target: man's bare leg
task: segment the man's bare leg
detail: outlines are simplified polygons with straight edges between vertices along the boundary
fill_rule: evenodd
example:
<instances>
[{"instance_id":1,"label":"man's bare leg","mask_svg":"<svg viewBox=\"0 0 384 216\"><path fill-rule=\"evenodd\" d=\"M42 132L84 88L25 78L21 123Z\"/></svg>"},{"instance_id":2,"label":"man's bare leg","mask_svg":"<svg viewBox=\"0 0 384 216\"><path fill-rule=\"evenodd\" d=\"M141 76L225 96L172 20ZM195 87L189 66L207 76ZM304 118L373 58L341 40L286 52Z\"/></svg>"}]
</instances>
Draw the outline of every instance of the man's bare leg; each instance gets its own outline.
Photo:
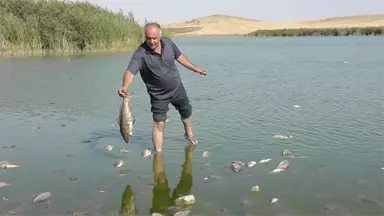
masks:
<instances>
[{"instance_id":1,"label":"man's bare leg","mask_svg":"<svg viewBox=\"0 0 384 216\"><path fill-rule=\"evenodd\" d=\"M196 139L194 138L192 128L192 121L191 117L183 119L182 120L184 126L185 132L185 138L191 142L191 144L196 145L198 143Z\"/></svg>"},{"instance_id":2,"label":"man's bare leg","mask_svg":"<svg viewBox=\"0 0 384 216\"><path fill-rule=\"evenodd\" d=\"M164 127L165 123L163 122L154 122L153 126L152 135L152 139L154 147L156 152L162 152L163 139L164 135Z\"/></svg>"}]
</instances>

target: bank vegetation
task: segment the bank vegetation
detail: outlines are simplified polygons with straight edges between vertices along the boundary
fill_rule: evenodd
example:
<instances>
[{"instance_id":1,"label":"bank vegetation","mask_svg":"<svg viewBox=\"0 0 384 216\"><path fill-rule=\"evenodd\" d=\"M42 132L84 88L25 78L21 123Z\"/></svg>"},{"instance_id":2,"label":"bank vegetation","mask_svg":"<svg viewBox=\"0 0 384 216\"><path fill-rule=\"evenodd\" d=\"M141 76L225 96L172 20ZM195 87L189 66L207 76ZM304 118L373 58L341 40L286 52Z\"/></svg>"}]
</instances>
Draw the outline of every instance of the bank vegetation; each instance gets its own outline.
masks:
<instances>
[{"instance_id":1,"label":"bank vegetation","mask_svg":"<svg viewBox=\"0 0 384 216\"><path fill-rule=\"evenodd\" d=\"M265 30L258 30L247 34L247 36L268 37L289 37L312 36L378 36L384 34L384 27L347 27L345 28L309 28L287 29Z\"/></svg>"},{"instance_id":2,"label":"bank vegetation","mask_svg":"<svg viewBox=\"0 0 384 216\"><path fill-rule=\"evenodd\" d=\"M143 29L135 19L132 12L126 14L122 11L115 13L108 9L97 6L87 2L81 2L50 0L0 0L0 55L4 56L13 55L27 55L70 54L84 52L95 52L128 51L134 49L144 38Z\"/></svg>"}]
</instances>

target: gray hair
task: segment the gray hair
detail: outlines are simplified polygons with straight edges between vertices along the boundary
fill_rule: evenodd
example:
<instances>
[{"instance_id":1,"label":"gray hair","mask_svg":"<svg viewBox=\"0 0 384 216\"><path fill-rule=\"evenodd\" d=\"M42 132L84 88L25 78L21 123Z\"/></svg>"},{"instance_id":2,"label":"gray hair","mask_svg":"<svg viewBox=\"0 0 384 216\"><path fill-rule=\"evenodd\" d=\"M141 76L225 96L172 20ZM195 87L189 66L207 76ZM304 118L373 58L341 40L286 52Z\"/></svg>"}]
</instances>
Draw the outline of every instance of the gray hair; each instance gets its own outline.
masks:
<instances>
[{"instance_id":1,"label":"gray hair","mask_svg":"<svg viewBox=\"0 0 384 216\"><path fill-rule=\"evenodd\" d=\"M160 35L162 35L162 30L160 24L156 22L150 22L146 24L145 23L144 29L145 29L150 26L154 26L160 29Z\"/></svg>"}]
</instances>

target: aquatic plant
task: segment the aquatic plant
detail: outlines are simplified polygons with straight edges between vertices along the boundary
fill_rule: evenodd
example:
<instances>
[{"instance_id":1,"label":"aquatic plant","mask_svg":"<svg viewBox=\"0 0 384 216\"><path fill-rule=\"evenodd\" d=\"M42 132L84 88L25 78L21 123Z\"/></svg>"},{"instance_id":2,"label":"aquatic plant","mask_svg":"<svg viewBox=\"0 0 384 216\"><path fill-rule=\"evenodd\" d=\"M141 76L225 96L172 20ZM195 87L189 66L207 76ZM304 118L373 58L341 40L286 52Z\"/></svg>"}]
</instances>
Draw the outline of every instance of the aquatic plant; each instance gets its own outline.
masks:
<instances>
[{"instance_id":1,"label":"aquatic plant","mask_svg":"<svg viewBox=\"0 0 384 216\"><path fill-rule=\"evenodd\" d=\"M287 29L263 30L258 30L247 34L246 36L255 36L260 37L264 36L271 37L289 37L312 36L376 36L384 34L384 27L349 27L345 28L309 28Z\"/></svg>"},{"instance_id":2,"label":"aquatic plant","mask_svg":"<svg viewBox=\"0 0 384 216\"><path fill-rule=\"evenodd\" d=\"M0 0L0 55L33 55L64 54L84 52L99 52L104 51L108 52L115 51L133 50L144 39L143 28L135 19L132 12L126 14L121 10L117 13L105 8L87 2L50 0Z\"/></svg>"}]
</instances>

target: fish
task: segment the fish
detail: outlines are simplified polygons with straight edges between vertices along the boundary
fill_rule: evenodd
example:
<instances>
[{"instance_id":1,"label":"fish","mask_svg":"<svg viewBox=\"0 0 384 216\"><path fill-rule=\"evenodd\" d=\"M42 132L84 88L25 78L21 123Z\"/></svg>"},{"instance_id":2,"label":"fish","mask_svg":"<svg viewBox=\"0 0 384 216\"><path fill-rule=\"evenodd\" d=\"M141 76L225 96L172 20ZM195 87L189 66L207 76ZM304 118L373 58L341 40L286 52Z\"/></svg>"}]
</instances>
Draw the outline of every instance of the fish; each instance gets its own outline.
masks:
<instances>
[{"instance_id":1,"label":"fish","mask_svg":"<svg viewBox=\"0 0 384 216\"><path fill-rule=\"evenodd\" d=\"M7 161L0 161L0 169L7 169L14 168L18 168L21 166L13 164L12 164Z\"/></svg>"},{"instance_id":2,"label":"fish","mask_svg":"<svg viewBox=\"0 0 384 216\"><path fill-rule=\"evenodd\" d=\"M287 169L276 168L274 169L273 170L268 173L270 174L274 174L282 172L286 170Z\"/></svg>"},{"instance_id":3,"label":"fish","mask_svg":"<svg viewBox=\"0 0 384 216\"><path fill-rule=\"evenodd\" d=\"M50 192L44 192L40 194L35 197L34 196L33 203L35 203L42 202L48 200L48 197L49 199L52 195L52 193Z\"/></svg>"},{"instance_id":4,"label":"fish","mask_svg":"<svg viewBox=\"0 0 384 216\"><path fill-rule=\"evenodd\" d=\"M273 135L272 137L276 139L286 139L293 138L293 136L291 135L286 136L284 135Z\"/></svg>"},{"instance_id":5,"label":"fish","mask_svg":"<svg viewBox=\"0 0 384 216\"><path fill-rule=\"evenodd\" d=\"M130 185L126 185L125 189L122 196L122 201L120 209L120 214L126 216L130 216L137 215L138 211L136 207L136 202L135 197Z\"/></svg>"},{"instance_id":6,"label":"fish","mask_svg":"<svg viewBox=\"0 0 384 216\"><path fill-rule=\"evenodd\" d=\"M211 153L207 151L204 151L203 153L203 157L210 157Z\"/></svg>"},{"instance_id":7,"label":"fish","mask_svg":"<svg viewBox=\"0 0 384 216\"><path fill-rule=\"evenodd\" d=\"M126 143L129 143L133 134L133 126L135 122L135 118L133 117L132 110L132 99L133 95L132 93L128 93L127 95L123 97L121 106L120 107L119 118L118 116L117 123L118 123L120 128L120 132L123 138Z\"/></svg>"},{"instance_id":8,"label":"fish","mask_svg":"<svg viewBox=\"0 0 384 216\"><path fill-rule=\"evenodd\" d=\"M130 151L124 148L122 148L118 150L123 153L128 153Z\"/></svg>"},{"instance_id":9,"label":"fish","mask_svg":"<svg viewBox=\"0 0 384 216\"><path fill-rule=\"evenodd\" d=\"M11 185L5 182L0 182L0 188L5 187L7 187Z\"/></svg>"},{"instance_id":10,"label":"fish","mask_svg":"<svg viewBox=\"0 0 384 216\"><path fill-rule=\"evenodd\" d=\"M252 187L251 190L253 192L259 192L260 191L260 187L257 185L256 185Z\"/></svg>"},{"instance_id":11,"label":"fish","mask_svg":"<svg viewBox=\"0 0 384 216\"><path fill-rule=\"evenodd\" d=\"M258 163L255 161L249 161L246 166L248 167L252 167Z\"/></svg>"},{"instance_id":12,"label":"fish","mask_svg":"<svg viewBox=\"0 0 384 216\"><path fill-rule=\"evenodd\" d=\"M116 160L118 161L115 161L114 166L118 168L123 166L124 165L124 161L120 160Z\"/></svg>"},{"instance_id":13,"label":"fish","mask_svg":"<svg viewBox=\"0 0 384 216\"><path fill-rule=\"evenodd\" d=\"M283 149L285 150L282 150L282 155L284 156L288 156L292 155L292 152L287 149Z\"/></svg>"},{"instance_id":14,"label":"fish","mask_svg":"<svg viewBox=\"0 0 384 216\"><path fill-rule=\"evenodd\" d=\"M245 163L239 160L234 160L233 162L232 160L232 165L233 163L238 164L242 166L245 166Z\"/></svg>"},{"instance_id":15,"label":"fish","mask_svg":"<svg viewBox=\"0 0 384 216\"><path fill-rule=\"evenodd\" d=\"M278 200L278 198L273 198L273 200L272 198L270 202L272 203L276 203Z\"/></svg>"},{"instance_id":16,"label":"fish","mask_svg":"<svg viewBox=\"0 0 384 216\"><path fill-rule=\"evenodd\" d=\"M236 163L232 163L231 166L232 171L235 172L240 172L242 168L242 166L240 164Z\"/></svg>"},{"instance_id":17,"label":"fish","mask_svg":"<svg viewBox=\"0 0 384 216\"><path fill-rule=\"evenodd\" d=\"M151 149L149 148L147 149L146 149L142 152L142 156L145 158L146 157L148 157L152 155Z\"/></svg>"},{"instance_id":18,"label":"fish","mask_svg":"<svg viewBox=\"0 0 384 216\"><path fill-rule=\"evenodd\" d=\"M285 169L285 170L289 168L290 164L291 163L287 160L284 160L280 162L276 168L277 169Z\"/></svg>"},{"instance_id":19,"label":"fish","mask_svg":"<svg viewBox=\"0 0 384 216\"><path fill-rule=\"evenodd\" d=\"M263 159L258 162L261 163L267 163L273 160L270 158L266 158L268 159Z\"/></svg>"},{"instance_id":20,"label":"fish","mask_svg":"<svg viewBox=\"0 0 384 216\"><path fill-rule=\"evenodd\" d=\"M107 147L106 145L104 149L107 151L111 151L113 148L113 146L109 145L107 145Z\"/></svg>"}]
</instances>

